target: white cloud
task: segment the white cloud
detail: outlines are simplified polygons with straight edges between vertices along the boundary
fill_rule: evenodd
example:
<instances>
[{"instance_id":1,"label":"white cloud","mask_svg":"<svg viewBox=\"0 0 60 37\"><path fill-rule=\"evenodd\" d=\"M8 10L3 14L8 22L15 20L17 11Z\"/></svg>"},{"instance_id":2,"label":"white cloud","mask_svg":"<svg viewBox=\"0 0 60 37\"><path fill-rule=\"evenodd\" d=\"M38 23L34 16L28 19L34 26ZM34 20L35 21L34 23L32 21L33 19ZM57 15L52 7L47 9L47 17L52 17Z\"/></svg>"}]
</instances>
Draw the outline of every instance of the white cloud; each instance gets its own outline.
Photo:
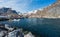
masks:
<instances>
[{"instance_id":1,"label":"white cloud","mask_svg":"<svg viewBox=\"0 0 60 37\"><path fill-rule=\"evenodd\" d=\"M28 7L29 3L31 3L32 0L0 0L0 7L9 7L13 9L21 12L25 12L27 9L26 8Z\"/></svg>"},{"instance_id":2,"label":"white cloud","mask_svg":"<svg viewBox=\"0 0 60 37\"><path fill-rule=\"evenodd\" d=\"M5 0L0 0L0 2L3 2Z\"/></svg>"}]
</instances>

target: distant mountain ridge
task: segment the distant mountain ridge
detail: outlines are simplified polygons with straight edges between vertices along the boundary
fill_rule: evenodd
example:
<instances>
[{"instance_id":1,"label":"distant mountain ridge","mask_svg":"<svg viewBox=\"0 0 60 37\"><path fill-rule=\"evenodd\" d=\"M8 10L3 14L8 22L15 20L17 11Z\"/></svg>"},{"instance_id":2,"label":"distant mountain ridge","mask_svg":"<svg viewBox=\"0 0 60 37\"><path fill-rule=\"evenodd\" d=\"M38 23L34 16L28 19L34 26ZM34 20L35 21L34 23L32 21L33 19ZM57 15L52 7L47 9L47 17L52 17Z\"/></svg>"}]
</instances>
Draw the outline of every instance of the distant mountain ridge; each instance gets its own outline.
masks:
<instances>
[{"instance_id":1,"label":"distant mountain ridge","mask_svg":"<svg viewBox=\"0 0 60 37\"><path fill-rule=\"evenodd\" d=\"M17 14L17 12L16 11L11 9L12 8L8 8L2 7L4 8L0 8L0 15L3 14L7 14L10 13L8 14L14 13L12 14Z\"/></svg>"}]
</instances>

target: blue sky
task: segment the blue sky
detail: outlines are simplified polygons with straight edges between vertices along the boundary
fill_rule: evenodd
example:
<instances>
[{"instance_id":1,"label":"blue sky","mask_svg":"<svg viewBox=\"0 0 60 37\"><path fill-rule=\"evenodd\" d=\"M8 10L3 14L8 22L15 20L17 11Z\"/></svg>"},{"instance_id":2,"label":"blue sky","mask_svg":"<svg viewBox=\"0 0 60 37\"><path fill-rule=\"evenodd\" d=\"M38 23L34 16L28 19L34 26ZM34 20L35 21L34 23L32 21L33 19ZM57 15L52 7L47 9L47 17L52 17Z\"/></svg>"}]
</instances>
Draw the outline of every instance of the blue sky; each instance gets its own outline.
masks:
<instances>
[{"instance_id":1,"label":"blue sky","mask_svg":"<svg viewBox=\"0 0 60 37\"><path fill-rule=\"evenodd\" d=\"M17 11L20 12L24 13L35 10L43 8L49 5L50 4L54 3L55 2L57 1L55 0L0 0L0 7L7 7L12 8L12 9Z\"/></svg>"}]
</instances>

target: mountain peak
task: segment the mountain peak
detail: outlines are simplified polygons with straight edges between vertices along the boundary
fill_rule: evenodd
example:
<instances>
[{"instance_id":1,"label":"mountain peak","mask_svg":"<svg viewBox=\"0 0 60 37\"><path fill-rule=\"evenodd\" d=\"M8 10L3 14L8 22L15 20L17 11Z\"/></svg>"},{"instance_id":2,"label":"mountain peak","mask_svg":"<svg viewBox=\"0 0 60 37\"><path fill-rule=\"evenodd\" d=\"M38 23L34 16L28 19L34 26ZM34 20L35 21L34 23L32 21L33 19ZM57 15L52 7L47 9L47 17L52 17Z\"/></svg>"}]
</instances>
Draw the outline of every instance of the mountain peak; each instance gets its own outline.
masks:
<instances>
[{"instance_id":1,"label":"mountain peak","mask_svg":"<svg viewBox=\"0 0 60 37\"><path fill-rule=\"evenodd\" d=\"M13 13L17 14L17 12L16 11L11 9L12 8L8 8L2 7L4 8L0 8L0 14L2 14Z\"/></svg>"}]
</instances>

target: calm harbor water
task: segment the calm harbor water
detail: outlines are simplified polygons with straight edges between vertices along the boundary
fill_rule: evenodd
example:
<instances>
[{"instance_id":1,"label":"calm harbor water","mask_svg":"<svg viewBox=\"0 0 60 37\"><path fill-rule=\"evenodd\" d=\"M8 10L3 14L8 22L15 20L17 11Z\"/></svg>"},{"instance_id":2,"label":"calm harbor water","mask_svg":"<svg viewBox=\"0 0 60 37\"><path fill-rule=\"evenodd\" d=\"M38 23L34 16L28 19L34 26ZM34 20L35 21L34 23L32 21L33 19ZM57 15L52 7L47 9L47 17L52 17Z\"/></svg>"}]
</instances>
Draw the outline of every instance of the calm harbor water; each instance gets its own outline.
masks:
<instances>
[{"instance_id":1,"label":"calm harbor water","mask_svg":"<svg viewBox=\"0 0 60 37\"><path fill-rule=\"evenodd\" d=\"M37 18L30 18L28 19L20 19L20 21L0 21L0 23L7 24L14 26L24 28L22 29L30 31L34 34L39 35L42 37L60 37L60 19L47 19L39 18L41 19Z\"/></svg>"}]
</instances>

